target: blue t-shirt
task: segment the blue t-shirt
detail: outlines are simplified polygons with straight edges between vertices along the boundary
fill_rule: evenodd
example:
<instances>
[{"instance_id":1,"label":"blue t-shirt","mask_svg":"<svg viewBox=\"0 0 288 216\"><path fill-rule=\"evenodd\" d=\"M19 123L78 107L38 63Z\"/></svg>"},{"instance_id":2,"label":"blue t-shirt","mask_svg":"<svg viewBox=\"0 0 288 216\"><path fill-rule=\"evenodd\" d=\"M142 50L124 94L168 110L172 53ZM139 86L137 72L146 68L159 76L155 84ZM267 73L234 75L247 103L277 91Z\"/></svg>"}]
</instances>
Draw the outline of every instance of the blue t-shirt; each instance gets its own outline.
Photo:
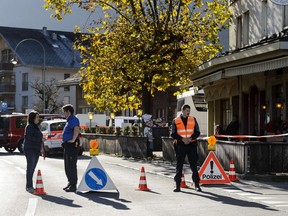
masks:
<instances>
[{"instance_id":1,"label":"blue t-shirt","mask_svg":"<svg viewBox=\"0 0 288 216\"><path fill-rule=\"evenodd\" d=\"M67 142L67 141L72 139L73 137L74 131L74 127L77 126L79 127L80 125L79 121L77 117L73 115L71 115L67 118L67 122L65 126L62 134L62 138L63 142Z\"/></svg>"}]
</instances>

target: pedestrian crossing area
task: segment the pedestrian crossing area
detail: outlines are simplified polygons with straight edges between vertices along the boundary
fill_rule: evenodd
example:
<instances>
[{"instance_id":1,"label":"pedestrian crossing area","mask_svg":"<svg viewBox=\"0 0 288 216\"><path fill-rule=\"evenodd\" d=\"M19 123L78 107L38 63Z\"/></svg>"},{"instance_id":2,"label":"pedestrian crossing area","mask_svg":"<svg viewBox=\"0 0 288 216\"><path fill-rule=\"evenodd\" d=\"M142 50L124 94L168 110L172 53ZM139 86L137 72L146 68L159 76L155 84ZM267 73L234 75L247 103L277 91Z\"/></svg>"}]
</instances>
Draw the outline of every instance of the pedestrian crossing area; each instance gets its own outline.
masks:
<instances>
[{"instance_id":1,"label":"pedestrian crossing area","mask_svg":"<svg viewBox=\"0 0 288 216\"><path fill-rule=\"evenodd\" d=\"M276 208L280 208L286 211L288 211L288 192L286 189L282 190L280 189L275 193L271 193L271 189L266 191L268 192L266 194L264 189L261 190L257 189L255 191L255 187L251 192L251 188L246 191L244 191L242 186L241 185L241 189L234 185L227 185L227 187L216 188L216 189L221 190L227 193L234 197L238 196L239 198L241 197L245 199L245 200L249 200L253 202L259 203L272 207Z\"/></svg>"}]
</instances>

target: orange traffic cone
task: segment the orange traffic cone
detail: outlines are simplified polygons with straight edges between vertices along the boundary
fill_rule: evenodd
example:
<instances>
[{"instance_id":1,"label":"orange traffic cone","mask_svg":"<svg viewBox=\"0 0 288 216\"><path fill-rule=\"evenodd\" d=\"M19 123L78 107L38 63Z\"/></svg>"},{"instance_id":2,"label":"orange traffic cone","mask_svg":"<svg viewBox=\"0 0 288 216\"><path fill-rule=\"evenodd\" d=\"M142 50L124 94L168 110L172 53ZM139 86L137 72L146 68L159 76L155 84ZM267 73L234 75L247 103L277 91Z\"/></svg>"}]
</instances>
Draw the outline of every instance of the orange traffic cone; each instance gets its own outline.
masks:
<instances>
[{"instance_id":1,"label":"orange traffic cone","mask_svg":"<svg viewBox=\"0 0 288 216\"><path fill-rule=\"evenodd\" d=\"M230 181L238 181L239 180L236 176L234 162L233 158L230 163L229 176Z\"/></svg>"},{"instance_id":2,"label":"orange traffic cone","mask_svg":"<svg viewBox=\"0 0 288 216\"><path fill-rule=\"evenodd\" d=\"M189 188L186 184L183 170L182 173L182 174L180 186L182 188Z\"/></svg>"},{"instance_id":3,"label":"orange traffic cone","mask_svg":"<svg viewBox=\"0 0 288 216\"><path fill-rule=\"evenodd\" d=\"M146 178L145 173L144 167L142 167L141 170L140 180L138 189L136 190L146 191L150 191L150 190L147 186Z\"/></svg>"},{"instance_id":4,"label":"orange traffic cone","mask_svg":"<svg viewBox=\"0 0 288 216\"><path fill-rule=\"evenodd\" d=\"M42 180L41 172L42 171L38 170L36 184L36 189L34 193L35 194L40 195L47 194L44 190L44 186Z\"/></svg>"}]
</instances>

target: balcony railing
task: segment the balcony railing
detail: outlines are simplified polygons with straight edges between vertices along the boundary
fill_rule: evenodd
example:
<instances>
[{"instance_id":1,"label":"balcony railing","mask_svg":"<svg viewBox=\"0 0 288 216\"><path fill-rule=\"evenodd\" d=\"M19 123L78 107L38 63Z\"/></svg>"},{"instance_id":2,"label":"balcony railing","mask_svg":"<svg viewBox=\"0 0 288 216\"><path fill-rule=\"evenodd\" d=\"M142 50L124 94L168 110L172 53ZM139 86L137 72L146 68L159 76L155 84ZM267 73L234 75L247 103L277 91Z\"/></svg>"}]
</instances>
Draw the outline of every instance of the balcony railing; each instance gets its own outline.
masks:
<instances>
[{"instance_id":1,"label":"balcony railing","mask_svg":"<svg viewBox=\"0 0 288 216\"><path fill-rule=\"evenodd\" d=\"M16 91L16 85L14 84L0 83L0 94L2 94L6 92L12 93L10 92L15 93Z\"/></svg>"},{"instance_id":2,"label":"balcony railing","mask_svg":"<svg viewBox=\"0 0 288 216\"><path fill-rule=\"evenodd\" d=\"M2 70L6 70L13 71L13 69L14 65L11 63L0 63L0 72Z\"/></svg>"}]
</instances>

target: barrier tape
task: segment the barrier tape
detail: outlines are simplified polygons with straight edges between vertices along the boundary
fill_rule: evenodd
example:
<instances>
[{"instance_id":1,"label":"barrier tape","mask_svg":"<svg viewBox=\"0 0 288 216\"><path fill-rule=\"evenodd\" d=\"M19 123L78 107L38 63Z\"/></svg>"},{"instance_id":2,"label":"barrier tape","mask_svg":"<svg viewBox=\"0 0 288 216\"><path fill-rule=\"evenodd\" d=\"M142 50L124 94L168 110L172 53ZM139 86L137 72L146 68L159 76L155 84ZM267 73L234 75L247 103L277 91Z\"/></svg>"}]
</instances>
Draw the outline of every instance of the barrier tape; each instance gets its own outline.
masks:
<instances>
[{"instance_id":1,"label":"barrier tape","mask_svg":"<svg viewBox=\"0 0 288 216\"><path fill-rule=\"evenodd\" d=\"M217 138L253 138L257 139L262 138L268 138L281 137L288 136L288 133L286 133L284 134L267 135L256 136L252 135L213 135Z\"/></svg>"}]
</instances>

